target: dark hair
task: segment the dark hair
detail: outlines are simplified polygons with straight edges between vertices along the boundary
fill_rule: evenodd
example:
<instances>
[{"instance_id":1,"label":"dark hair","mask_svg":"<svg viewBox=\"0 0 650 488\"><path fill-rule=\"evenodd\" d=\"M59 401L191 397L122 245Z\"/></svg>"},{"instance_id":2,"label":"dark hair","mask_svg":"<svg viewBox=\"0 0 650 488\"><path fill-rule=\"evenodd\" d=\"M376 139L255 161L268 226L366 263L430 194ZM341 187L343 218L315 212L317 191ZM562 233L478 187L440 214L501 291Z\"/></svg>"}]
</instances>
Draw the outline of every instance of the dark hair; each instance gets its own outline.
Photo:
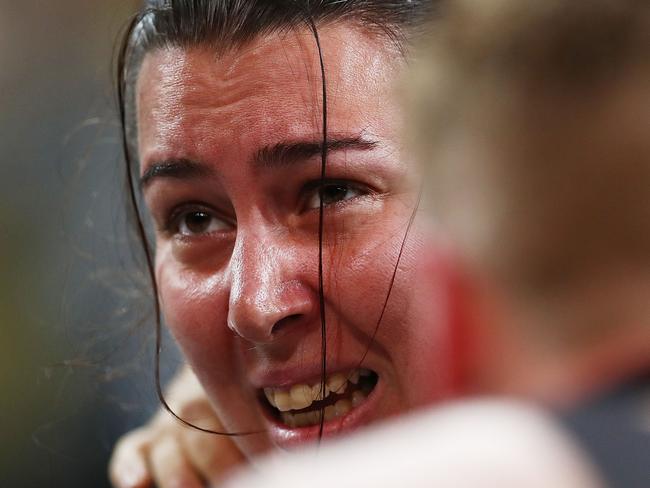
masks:
<instances>
[{"instance_id":1,"label":"dark hair","mask_svg":"<svg viewBox=\"0 0 650 488\"><path fill-rule=\"evenodd\" d=\"M161 403L172 415L185 424L201 431L224 435L246 435L254 432L224 433L200 428L178 417L169 407L164 398L160 384L161 315L153 264L153 253L140 212L134 162L136 134L134 107L135 87L139 67L145 55L152 50L169 46L188 46L204 45L218 52L242 47L256 38L270 33L297 28L306 28L312 31L320 56L323 96L323 109L321 177L324 181L327 158L327 95L324 65L317 25L343 21L350 22L388 39L404 54L406 44L413 38L429 16L433 0L403 0L399 1L377 0L147 0L143 9L133 18L124 35L117 61L117 85L128 193L132 206L136 229L140 240L154 293L156 320L156 362L155 367L156 387ZM323 209L321 200L319 234L319 289L322 343L322 389L325 383L326 365L325 314L322 276ZM373 340L381 321L389 298L402 250L401 249L386 298L373 335ZM321 412L321 436L324 417Z\"/></svg>"}]
</instances>

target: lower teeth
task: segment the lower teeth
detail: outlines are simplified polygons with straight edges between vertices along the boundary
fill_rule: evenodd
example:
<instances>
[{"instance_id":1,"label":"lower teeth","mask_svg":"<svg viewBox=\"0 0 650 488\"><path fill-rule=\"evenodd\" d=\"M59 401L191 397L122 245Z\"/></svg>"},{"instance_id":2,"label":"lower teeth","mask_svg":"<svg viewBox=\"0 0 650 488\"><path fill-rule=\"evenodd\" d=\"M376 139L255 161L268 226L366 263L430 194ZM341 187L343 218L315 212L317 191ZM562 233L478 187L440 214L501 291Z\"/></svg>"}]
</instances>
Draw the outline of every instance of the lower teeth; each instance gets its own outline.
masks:
<instances>
[{"instance_id":1,"label":"lower teeth","mask_svg":"<svg viewBox=\"0 0 650 488\"><path fill-rule=\"evenodd\" d=\"M342 417L355 407L365 400L366 395L360 391L355 391L352 397L352 401L347 399L340 399L333 405L326 406L324 409L324 421L328 421ZM319 424L321 419L321 409L301 413L281 412L281 416L284 423L293 428L315 425Z\"/></svg>"}]
</instances>

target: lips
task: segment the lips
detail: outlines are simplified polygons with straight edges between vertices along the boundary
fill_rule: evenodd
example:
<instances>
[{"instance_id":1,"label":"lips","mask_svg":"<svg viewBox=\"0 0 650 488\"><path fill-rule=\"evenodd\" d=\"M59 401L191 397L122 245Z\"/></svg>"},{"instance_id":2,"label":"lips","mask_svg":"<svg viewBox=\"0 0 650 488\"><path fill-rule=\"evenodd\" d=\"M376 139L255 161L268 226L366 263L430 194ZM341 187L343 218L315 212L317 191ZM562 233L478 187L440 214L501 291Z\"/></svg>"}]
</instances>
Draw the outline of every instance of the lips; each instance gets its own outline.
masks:
<instances>
[{"instance_id":1,"label":"lips","mask_svg":"<svg viewBox=\"0 0 650 488\"><path fill-rule=\"evenodd\" d=\"M319 380L303 383L296 383L279 387L267 387L260 391L259 399L266 417L271 425L270 433L280 447L290 447L294 444L315 440L320 429L321 415L324 421L323 430L324 434L329 435L364 423L364 413L369 414L371 401L380 377L374 372L367 369L354 369L328 375L323 385Z\"/></svg>"}]
</instances>

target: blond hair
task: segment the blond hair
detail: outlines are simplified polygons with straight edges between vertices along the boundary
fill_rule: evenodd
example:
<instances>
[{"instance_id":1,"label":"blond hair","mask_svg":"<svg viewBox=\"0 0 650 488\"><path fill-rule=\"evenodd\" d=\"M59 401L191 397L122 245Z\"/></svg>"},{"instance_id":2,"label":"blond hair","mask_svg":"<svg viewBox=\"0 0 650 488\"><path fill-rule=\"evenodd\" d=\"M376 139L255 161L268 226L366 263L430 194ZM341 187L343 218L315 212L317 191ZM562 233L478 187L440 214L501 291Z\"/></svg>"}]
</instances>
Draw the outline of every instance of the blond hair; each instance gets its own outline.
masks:
<instances>
[{"instance_id":1,"label":"blond hair","mask_svg":"<svg viewBox=\"0 0 650 488\"><path fill-rule=\"evenodd\" d=\"M421 61L409 86L417 151L426 169L433 213L447 229L465 254L512 290L533 296L551 296L610 269L650 272L650 2L643 0L458 0L447 4L420 53Z\"/></svg>"}]
</instances>

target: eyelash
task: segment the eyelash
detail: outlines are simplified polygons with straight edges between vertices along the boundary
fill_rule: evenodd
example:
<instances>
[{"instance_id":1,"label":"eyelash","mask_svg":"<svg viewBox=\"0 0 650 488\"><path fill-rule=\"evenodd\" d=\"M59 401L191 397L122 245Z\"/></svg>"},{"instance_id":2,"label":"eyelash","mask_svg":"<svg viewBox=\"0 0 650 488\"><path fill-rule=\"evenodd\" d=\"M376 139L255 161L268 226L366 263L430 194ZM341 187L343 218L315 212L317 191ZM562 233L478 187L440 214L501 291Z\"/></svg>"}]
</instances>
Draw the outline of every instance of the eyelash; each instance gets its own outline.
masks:
<instances>
[{"instance_id":1,"label":"eyelash","mask_svg":"<svg viewBox=\"0 0 650 488\"><path fill-rule=\"evenodd\" d=\"M213 219L220 220L223 224L224 230L229 227L236 227L230 219L224 217L210 207L200 203L187 203L173 209L166 219L162 230L169 235L179 235L183 237L192 237L209 234L216 231L189 233L181 233L181 227L183 226L185 218L192 215L196 216L202 214Z\"/></svg>"},{"instance_id":2,"label":"eyelash","mask_svg":"<svg viewBox=\"0 0 650 488\"><path fill-rule=\"evenodd\" d=\"M232 220L224 217L208 206L198 203L185 203L173 209L165 220L162 230L169 235L190 238L224 231L228 227L236 227ZM346 194L352 191L357 193L350 197L324 204L324 208L346 205L349 201L365 196L375 193L365 185L347 180L340 180L333 179L324 181L316 180L309 182L303 186L300 192L300 207L302 212L318 211L320 207L319 193L323 195L325 190L332 189L345 190ZM182 226L188 224L183 220L191 215L198 216L202 213L206 218L215 219L223 223L223 229L199 232L181 232ZM310 203L312 199L316 200Z\"/></svg>"},{"instance_id":3,"label":"eyelash","mask_svg":"<svg viewBox=\"0 0 650 488\"><path fill-rule=\"evenodd\" d=\"M358 194L352 197L330 203L324 203L324 208L335 206L344 205L348 202L357 198L369 195L375 192L365 185L348 180L326 179L324 181L318 180L310 182L303 186L301 193L303 201L303 205L304 211L318 210L320 207L319 193L324 194L324 190L331 188L345 189L347 191L356 191ZM309 198L318 198L317 204L309 206Z\"/></svg>"}]
</instances>

